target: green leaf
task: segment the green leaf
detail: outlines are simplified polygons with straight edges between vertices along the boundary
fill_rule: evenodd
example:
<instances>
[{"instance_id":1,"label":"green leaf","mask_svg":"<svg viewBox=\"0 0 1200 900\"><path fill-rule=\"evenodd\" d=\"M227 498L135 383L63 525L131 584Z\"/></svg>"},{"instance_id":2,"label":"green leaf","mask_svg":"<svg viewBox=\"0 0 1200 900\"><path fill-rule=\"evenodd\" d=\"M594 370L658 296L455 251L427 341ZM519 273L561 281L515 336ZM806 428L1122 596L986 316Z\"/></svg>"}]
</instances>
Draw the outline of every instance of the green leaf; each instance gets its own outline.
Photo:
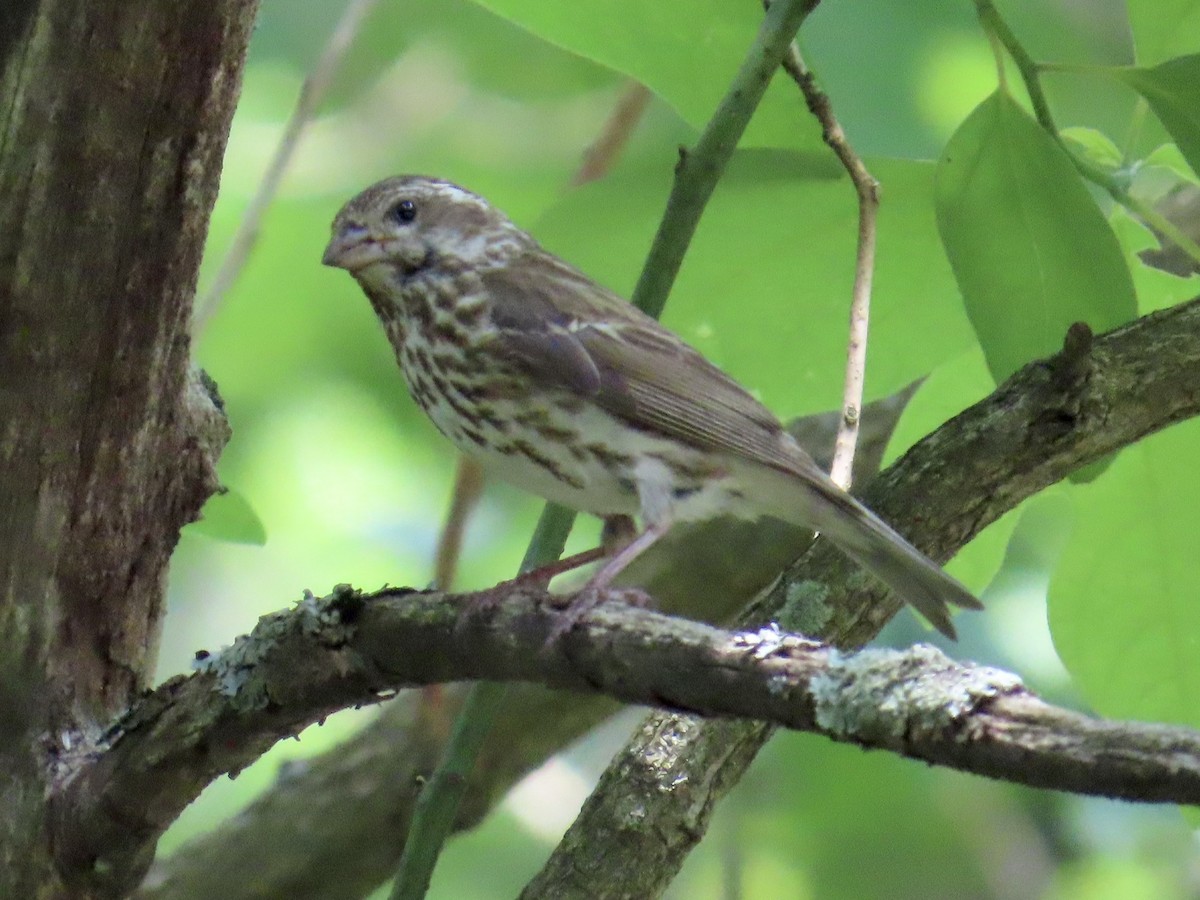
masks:
<instances>
[{"instance_id":1,"label":"green leaf","mask_svg":"<svg viewBox=\"0 0 1200 900\"><path fill-rule=\"evenodd\" d=\"M637 79L670 104L696 130L708 121L755 38L763 16L761 3L729 3L724 0L690 0L685 13L677 5L628 0L591 0L585 3L549 2L542 0L475 0L481 5L546 40ZM784 77L775 78L741 142L743 146L760 146L818 148L822 143L816 122L807 112L797 87Z\"/></svg>"},{"instance_id":2,"label":"green leaf","mask_svg":"<svg viewBox=\"0 0 1200 900\"><path fill-rule=\"evenodd\" d=\"M1136 51L1136 60L1144 65L1151 65L1182 54L1200 50L1200 0L1127 0L1126 4Z\"/></svg>"},{"instance_id":3,"label":"green leaf","mask_svg":"<svg viewBox=\"0 0 1200 900\"><path fill-rule=\"evenodd\" d=\"M614 82L616 74L552 45L467 0L406 0L402 3L380 3L370 14L337 71L325 105L334 108L355 101L400 59L422 57L419 66L436 83L463 79L489 93L528 100L566 96ZM269 1L261 4L255 35L251 66L285 67L299 78L310 69L330 38L344 3L306 3L303 15L297 15L293 4Z\"/></svg>"},{"instance_id":4,"label":"green leaf","mask_svg":"<svg viewBox=\"0 0 1200 900\"><path fill-rule=\"evenodd\" d=\"M1077 147L1086 158L1103 168L1111 170L1121 167L1124 163L1123 153L1107 135L1097 129L1085 127L1069 127L1061 129L1060 134L1065 140Z\"/></svg>"},{"instance_id":5,"label":"green leaf","mask_svg":"<svg viewBox=\"0 0 1200 900\"><path fill-rule=\"evenodd\" d=\"M857 229L857 201L850 183L828 157L784 151L746 150L736 153L699 226L666 309L664 323L747 386L783 417L819 411L840 405ZM973 343L931 218L932 164L871 160L867 163L883 185L867 379L869 398L889 395ZM652 170L627 168L567 196L538 222L533 231L546 246L627 298L634 284L669 193L671 173L666 166Z\"/></svg>"},{"instance_id":6,"label":"green leaf","mask_svg":"<svg viewBox=\"0 0 1200 900\"><path fill-rule=\"evenodd\" d=\"M1176 179L1195 184L1200 184L1200 179L1191 168L1177 146L1171 142L1158 147L1145 157L1138 173L1157 170L1164 170Z\"/></svg>"},{"instance_id":7,"label":"green leaf","mask_svg":"<svg viewBox=\"0 0 1200 900\"><path fill-rule=\"evenodd\" d=\"M1196 586L1200 581L1200 554L1196 553L1196 510L1200 508L1200 472L1194 462L1200 455L1200 421L1194 420L1170 428L1122 451L1102 478L1073 490L1078 521L1051 587L1048 609L1052 634L1061 658L1091 702L1105 715L1200 725L1200 709L1194 701L1200 688L1200 604L1196 603Z\"/></svg>"},{"instance_id":8,"label":"green leaf","mask_svg":"<svg viewBox=\"0 0 1200 900\"><path fill-rule=\"evenodd\" d=\"M1029 498L1004 516L1016 519L999 570L989 588L989 594L1012 594L1037 590L1044 592L1061 557L1074 524L1074 509L1067 490L1057 485Z\"/></svg>"},{"instance_id":9,"label":"green leaf","mask_svg":"<svg viewBox=\"0 0 1200 900\"><path fill-rule=\"evenodd\" d=\"M1132 318L1137 311L1133 283L1116 238L1064 152L1007 94L998 91L971 114L950 140L938 165L936 180L937 224L970 318L997 383L1029 361L1058 351L1069 325L1083 320L1098 334Z\"/></svg>"},{"instance_id":10,"label":"green leaf","mask_svg":"<svg viewBox=\"0 0 1200 900\"><path fill-rule=\"evenodd\" d=\"M1144 97L1175 142L1194 172L1200 173L1200 55L1194 54L1169 60L1152 68L1131 68L1115 70L1115 74L1135 89Z\"/></svg>"},{"instance_id":11,"label":"green leaf","mask_svg":"<svg viewBox=\"0 0 1200 900\"><path fill-rule=\"evenodd\" d=\"M193 533L228 542L258 545L265 544L267 537L265 526L247 499L240 492L226 488L223 492L213 495L201 509L201 518L189 526Z\"/></svg>"}]
</instances>

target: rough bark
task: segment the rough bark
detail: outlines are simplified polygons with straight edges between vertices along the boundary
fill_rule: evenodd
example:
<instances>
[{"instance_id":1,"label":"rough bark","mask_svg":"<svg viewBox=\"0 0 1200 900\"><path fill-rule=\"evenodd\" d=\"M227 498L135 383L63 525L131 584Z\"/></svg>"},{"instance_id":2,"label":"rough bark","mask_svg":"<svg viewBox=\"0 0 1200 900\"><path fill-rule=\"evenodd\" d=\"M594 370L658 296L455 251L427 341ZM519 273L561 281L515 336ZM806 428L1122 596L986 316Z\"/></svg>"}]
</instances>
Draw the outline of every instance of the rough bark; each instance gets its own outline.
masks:
<instances>
[{"instance_id":1,"label":"rough bark","mask_svg":"<svg viewBox=\"0 0 1200 900\"><path fill-rule=\"evenodd\" d=\"M63 762L146 687L157 642L168 560L180 530L217 486L213 465L227 434L214 394L189 374L189 325L193 292L256 0L9 0L0 14L0 378L0 655L3 660L3 761L14 775L0 783L0 897L87 896L90 885L61 885L45 798L52 793Z\"/></svg>"},{"instance_id":2,"label":"rough bark","mask_svg":"<svg viewBox=\"0 0 1200 900\"><path fill-rule=\"evenodd\" d=\"M73 785L72 793L93 806L95 815L81 804L77 822L82 826L117 818L125 827L119 835L103 823L99 831L107 841L138 841L173 809L181 810L218 774L237 772L272 744L338 708L371 703L399 688L468 680L531 682L581 692L601 692L623 702L689 711L702 716L755 719L1018 783L1132 800L1200 804L1200 733L1188 728L1104 721L1050 706L1032 695L1015 675L982 666L956 663L929 645L850 653L774 628L731 631L612 602L549 644L560 617L544 591L514 584L485 611L469 612L472 595L386 590L366 595L343 585L327 598L308 598L295 609L266 616L231 647L203 661L200 673L166 683L133 707Z\"/></svg>"}]
</instances>

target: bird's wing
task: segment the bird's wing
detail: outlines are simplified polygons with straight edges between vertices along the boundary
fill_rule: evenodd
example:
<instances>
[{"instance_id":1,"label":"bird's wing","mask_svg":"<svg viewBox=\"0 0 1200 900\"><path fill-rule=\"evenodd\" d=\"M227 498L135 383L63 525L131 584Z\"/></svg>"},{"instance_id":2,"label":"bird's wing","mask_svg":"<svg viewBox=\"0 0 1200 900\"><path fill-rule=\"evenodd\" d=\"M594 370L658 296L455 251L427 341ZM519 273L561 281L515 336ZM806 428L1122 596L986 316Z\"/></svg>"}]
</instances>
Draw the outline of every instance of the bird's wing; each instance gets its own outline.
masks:
<instances>
[{"instance_id":1,"label":"bird's wing","mask_svg":"<svg viewBox=\"0 0 1200 900\"><path fill-rule=\"evenodd\" d=\"M811 474L821 471L803 452L783 439L780 422L735 381L668 330L617 295L595 284L578 272L549 257L537 279L519 266L493 270L484 276L501 347L532 374L547 377L638 428L703 449L728 452L787 472Z\"/></svg>"},{"instance_id":2,"label":"bird's wing","mask_svg":"<svg viewBox=\"0 0 1200 900\"><path fill-rule=\"evenodd\" d=\"M491 322L497 330L491 349L507 361L542 382L562 386L579 395L593 397L601 391L601 374L595 362L569 328L572 320L555 309L546 293L519 282L506 269L487 271L483 278L491 303Z\"/></svg>"}]
</instances>

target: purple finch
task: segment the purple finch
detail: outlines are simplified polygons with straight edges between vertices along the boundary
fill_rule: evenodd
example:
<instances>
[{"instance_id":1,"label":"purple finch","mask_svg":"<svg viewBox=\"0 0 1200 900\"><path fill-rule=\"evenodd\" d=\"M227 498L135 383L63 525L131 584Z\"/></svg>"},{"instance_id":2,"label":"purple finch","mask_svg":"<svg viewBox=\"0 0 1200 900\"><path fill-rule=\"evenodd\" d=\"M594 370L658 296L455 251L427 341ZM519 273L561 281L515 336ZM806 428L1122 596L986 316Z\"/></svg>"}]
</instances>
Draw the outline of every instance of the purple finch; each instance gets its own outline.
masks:
<instances>
[{"instance_id":1,"label":"purple finch","mask_svg":"<svg viewBox=\"0 0 1200 900\"><path fill-rule=\"evenodd\" d=\"M336 216L323 263L348 270L361 285L387 332L412 396L443 434L490 473L559 504L607 518L641 516L644 530L612 555L586 588L595 597L630 560L679 522L726 514L750 519L768 515L817 530L898 593L945 635L955 636L947 604L979 610L979 600L879 518L835 484L785 432L776 418L743 388L656 321L549 252L482 198L445 180L404 175L379 182L348 202Z\"/></svg>"}]
</instances>

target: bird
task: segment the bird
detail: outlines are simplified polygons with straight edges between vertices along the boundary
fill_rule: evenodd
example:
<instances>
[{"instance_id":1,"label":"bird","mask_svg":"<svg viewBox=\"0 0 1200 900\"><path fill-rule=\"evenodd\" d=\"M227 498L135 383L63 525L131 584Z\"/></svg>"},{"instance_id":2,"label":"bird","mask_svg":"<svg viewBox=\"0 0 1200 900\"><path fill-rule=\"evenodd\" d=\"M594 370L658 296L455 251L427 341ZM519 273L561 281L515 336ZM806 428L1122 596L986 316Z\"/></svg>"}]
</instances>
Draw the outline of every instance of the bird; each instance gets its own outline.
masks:
<instances>
[{"instance_id":1,"label":"bird","mask_svg":"<svg viewBox=\"0 0 1200 900\"><path fill-rule=\"evenodd\" d=\"M439 431L486 472L553 502L605 520L605 561L577 596L572 621L600 600L619 572L678 523L727 515L750 520L768 516L812 528L887 585L944 635L956 638L949 607L983 609L973 594L831 479L785 431L777 417L733 379L659 322L548 250L483 197L449 181L419 174L385 178L349 200L335 216L322 263L350 272L365 294L386 332L411 395ZM641 532L630 527L634 516L641 519Z\"/></svg>"}]
</instances>

